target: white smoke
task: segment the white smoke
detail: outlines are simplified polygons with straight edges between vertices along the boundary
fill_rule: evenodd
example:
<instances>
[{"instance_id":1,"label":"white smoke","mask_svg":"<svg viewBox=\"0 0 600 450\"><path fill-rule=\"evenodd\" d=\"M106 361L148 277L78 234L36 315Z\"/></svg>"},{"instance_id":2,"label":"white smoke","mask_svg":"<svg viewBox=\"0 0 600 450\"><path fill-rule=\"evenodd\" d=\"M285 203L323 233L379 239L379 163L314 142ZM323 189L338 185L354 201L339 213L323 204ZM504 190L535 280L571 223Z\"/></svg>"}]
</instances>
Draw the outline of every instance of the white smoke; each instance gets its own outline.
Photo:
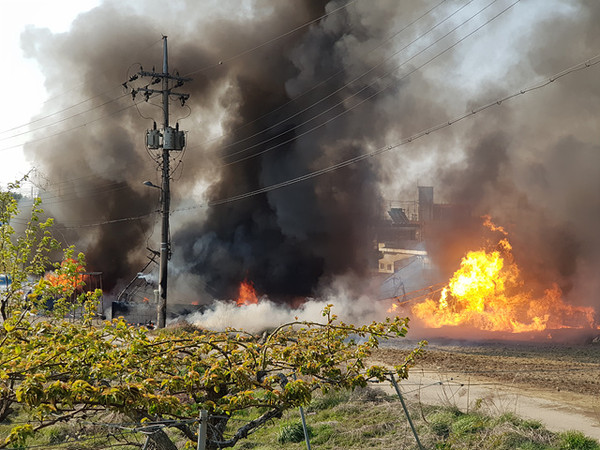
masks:
<instances>
[{"instance_id":1,"label":"white smoke","mask_svg":"<svg viewBox=\"0 0 600 450\"><path fill-rule=\"evenodd\" d=\"M141 272L137 274L137 278L139 279L143 279L146 283L151 284L158 284L158 277L156 273L141 273Z\"/></svg>"},{"instance_id":2,"label":"white smoke","mask_svg":"<svg viewBox=\"0 0 600 450\"><path fill-rule=\"evenodd\" d=\"M301 321L323 323L327 321L322 313L325 307L329 304L333 305L332 313L338 316L340 321L359 326L384 319L390 306L389 302L377 300L373 297L365 294L357 296L348 286L348 280L343 277L338 277L327 289L320 298L310 298L299 307L293 308L287 305L274 303L266 297L262 297L257 304L238 306L234 301L215 301L207 311L192 313L185 318L186 322L203 328L215 331L222 331L228 328L233 328L247 331L251 333L259 333L267 329L271 329L288 322Z\"/></svg>"}]
</instances>

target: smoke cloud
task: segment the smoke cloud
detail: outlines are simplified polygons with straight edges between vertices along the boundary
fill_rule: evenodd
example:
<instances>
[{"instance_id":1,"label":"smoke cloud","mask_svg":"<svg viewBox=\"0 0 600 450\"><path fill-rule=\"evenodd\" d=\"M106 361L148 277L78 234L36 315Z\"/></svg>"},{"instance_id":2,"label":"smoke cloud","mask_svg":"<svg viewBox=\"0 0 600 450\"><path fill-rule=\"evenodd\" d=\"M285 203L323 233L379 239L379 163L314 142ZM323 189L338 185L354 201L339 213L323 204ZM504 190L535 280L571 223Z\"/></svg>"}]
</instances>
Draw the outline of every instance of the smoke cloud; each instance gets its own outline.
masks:
<instances>
[{"instance_id":1,"label":"smoke cloud","mask_svg":"<svg viewBox=\"0 0 600 450\"><path fill-rule=\"evenodd\" d=\"M48 179L46 209L56 219L66 241L76 243L86 252L91 269L104 271L105 287L110 290L133 278L146 261L147 247L159 247L158 191L141 185L145 179L160 185L159 164L144 148L144 130L163 120L159 99L135 106L121 84L140 69L162 68L161 34L168 35L170 70L194 79L177 90L192 94L185 107L171 106L171 123L189 131L186 151L173 157L171 294L183 302L235 297L239 283L246 278L276 303L293 303L297 298L321 294L339 278L362 280L377 261L372 230L385 211L387 201L414 199L417 185L434 185L437 202L469 204L475 216L487 213L510 231L515 255L531 282L542 286L557 280L572 302L598 306L598 280L590 274L600 273L600 238L596 230L600 215L600 152L596 116L600 91L596 67L584 70L380 156L284 188L211 207L205 205L285 181L389 145L540 80L594 55L600 41L600 6L593 0L535 1L513 7L453 48L452 44L509 4L486 11L442 40L443 35L484 7L479 1L434 28L461 6L456 2L409 1L347 2L337 0L267 1L146 2L128 2L128 7L111 0L78 17L69 32L55 35L44 29L28 29L22 36L23 48L43 69L50 98L41 116L76 105L62 114L73 117L47 129L26 147L27 156ZM473 241L466 219L430 243L437 262L449 269Z\"/></svg>"},{"instance_id":2,"label":"smoke cloud","mask_svg":"<svg viewBox=\"0 0 600 450\"><path fill-rule=\"evenodd\" d=\"M214 330L224 330L228 327L240 329L257 334L285 323L293 322L298 320L319 323L325 323L327 319L322 316L323 309L329 304L335 305L332 311L341 321L360 325L379 320L386 315L387 311L391 306L391 301L373 301L372 296L357 294L357 290L347 287L353 283L349 283L343 276L337 278L322 292L319 298L308 298L299 305L272 302L268 297L261 297L257 304L245 305L241 307L230 301L214 301L207 310L185 316L185 321L205 329Z\"/></svg>"}]
</instances>

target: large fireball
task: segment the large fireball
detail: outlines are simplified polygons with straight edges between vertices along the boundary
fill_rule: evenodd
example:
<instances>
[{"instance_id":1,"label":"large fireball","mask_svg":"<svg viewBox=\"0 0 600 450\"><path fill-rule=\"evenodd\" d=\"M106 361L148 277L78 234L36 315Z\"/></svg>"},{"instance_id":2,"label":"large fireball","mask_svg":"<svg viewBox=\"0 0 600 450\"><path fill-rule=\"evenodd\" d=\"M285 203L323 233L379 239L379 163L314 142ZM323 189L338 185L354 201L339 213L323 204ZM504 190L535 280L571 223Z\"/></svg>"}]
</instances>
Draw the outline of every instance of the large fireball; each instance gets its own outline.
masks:
<instances>
[{"instance_id":1,"label":"large fireball","mask_svg":"<svg viewBox=\"0 0 600 450\"><path fill-rule=\"evenodd\" d=\"M439 328L445 326L468 326L487 331L504 331L516 333L564 328L591 328L596 327L594 308L569 305L564 300L560 288L556 285L549 287L541 297L535 297L533 293L526 288L517 265L513 260L512 251L505 229L495 226L487 216L484 223L490 230L502 233L503 237L494 248L468 252L462 259L460 267L442 290L438 299L430 298L413 306L412 313L429 328Z\"/></svg>"}]
</instances>

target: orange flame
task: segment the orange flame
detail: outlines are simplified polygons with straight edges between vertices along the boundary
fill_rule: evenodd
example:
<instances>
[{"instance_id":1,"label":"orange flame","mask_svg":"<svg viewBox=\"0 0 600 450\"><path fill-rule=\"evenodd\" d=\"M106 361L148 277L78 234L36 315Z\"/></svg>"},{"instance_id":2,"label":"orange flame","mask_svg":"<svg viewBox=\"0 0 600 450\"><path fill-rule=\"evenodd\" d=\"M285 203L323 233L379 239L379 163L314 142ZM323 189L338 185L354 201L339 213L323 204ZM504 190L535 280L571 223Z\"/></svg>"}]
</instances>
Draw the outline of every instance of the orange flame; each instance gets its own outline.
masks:
<instances>
[{"instance_id":1,"label":"orange flame","mask_svg":"<svg viewBox=\"0 0 600 450\"><path fill-rule=\"evenodd\" d=\"M64 293L76 291L86 282L86 277L83 273L84 269L80 264L76 268L76 273L72 275L65 274L47 273L44 278L51 286L60 288ZM62 261L61 266L63 266L68 263L72 263L76 261L74 259Z\"/></svg>"},{"instance_id":2,"label":"orange flame","mask_svg":"<svg viewBox=\"0 0 600 450\"><path fill-rule=\"evenodd\" d=\"M488 331L505 331L515 333L563 328L595 328L596 322L594 310L590 307L580 307L567 304L563 299L561 289L556 285L546 290L542 298L534 298L532 293L523 289L524 282L517 266L512 257L512 248L507 238L503 238L493 251L470 251L462 260L459 268L442 290L438 301L430 298L412 307L412 311L428 328L465 325ZM497 227L485 216L485 225L492 230L507 234L503 227Z\"/></svg>"},{"instance_id":3,"label":"orange flame","mask_svg":"<svg viewBox=\"0 0 600 450\"><path fill-rule=\"evenodd\" d=\"M497 231L501 233L507 237L508 233L502 226L498 226L493 223L491 219L491 216L487 215L482 216L483 220L484 218L483 226L484 226L492 231Z\"/></svg>"},{"instance_id":4,"label":"orange flame","mask_svg":"<svg viewBox=\"0 0 600 450\"><path fill-rule=\"evenodd\" d=\"M258 303L258 298L255 290L253 285L251 281L244 280L241 284L239 290L239 294L236 302L238 306L249 305Z\"/></svg>"}]
</instances>

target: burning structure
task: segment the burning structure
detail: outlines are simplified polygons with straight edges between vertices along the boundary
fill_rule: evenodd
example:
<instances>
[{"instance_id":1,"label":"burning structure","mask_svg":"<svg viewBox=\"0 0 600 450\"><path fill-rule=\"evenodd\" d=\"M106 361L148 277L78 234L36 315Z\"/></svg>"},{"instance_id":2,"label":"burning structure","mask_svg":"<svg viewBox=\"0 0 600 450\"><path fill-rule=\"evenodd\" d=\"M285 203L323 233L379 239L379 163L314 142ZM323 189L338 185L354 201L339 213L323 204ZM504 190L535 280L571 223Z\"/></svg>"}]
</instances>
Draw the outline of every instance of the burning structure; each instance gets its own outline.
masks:
<instances>
[{"instance_id":1,"label":"burning structure","mask_svg":"<svg viewBox=\"0 0 600 450\"><path fill-rule=\"evenodd\" d=\"M568 305L599 308L600 238L596 230L600 214L600 155L597 123L600 89L594 64L536 92L496 105L494 101L592 57L600 41L600 3L592 1L532 1L525 5L458 5L454 2L304 0L292 3L269 0L162 4L132 1L125 8L113 0L105 0L96 8L78 17L67 34L31 28L22 35L23 50L43 68L50 100L35 120L40 129L25 147L26 155L47 178L44 208L55 218L63 239L85 250L90 268L103 271L106 291L119 292L144 263L146 245L155 245L156 191L143 187L142 180L157 180L156 162L147 153L142 142L143 132L160 113L160 107L138 98L134 105L121 83L141 67L160 66L160 33L169 35L171 70L195 79L185 87L190 94L189 108L172 109L173 120L189 131L187 151L173 160L172 241L170 296L177 303L236 297L245 278L281 304L325 292L338 279L352 280L355 288L369 272L373 247L371 232L384 208L380 198L403 198L415 184L437 184L443 202L470 204L474 215L490 214L511 229L512 254L528 284L536 291L556 283ZM427 252L442 274L451 275L465 252L478 246L480 231L474 224L453 216L445 230L430 230ZM454 124L453 117L492 102L495 106ZM394 145L433 127L437 129L403 145Z\"/></svg>"},{"instance_id":2,"label":"burning structure","mask_svg":"<svg viewBox=\"0 0 600 450\"><path fill-rule=\"evenodd\" d=\"M68 317L75 318L81 318L85 312L78 301L78 297L83 294L90 292L92 293L98 291L102 292L103 288L101 272L91 272L87 271L73 259L70 259L61 261L61 268L70 265L74 265L71 269L66 272L54 271L47 272L44 276L44 280L51 286L52 286L57 297L48 299L45 306L50 309L54 307L56 298L62 297L66 295L65 299L67 305L72 305L68 313ZM105 312L106 307L103 296L99 297L96 311L97 317L102 319L106 318ZM73 273L69 272L73 269Z\"/></svg>"},{"instance_id":3,"label":"burning structure","mask_svg":"<svg viewBox=\"0 0 600 450\"><path fill-rule=\"evenodd\" d=\"M446 230L454 225L457 221L461 223L475 223L470 205L460 204L443 204L434 202L434 186L418 186L418 201L405 201L400 203L409 206L406 208L392 207L387 211L391 220L381 221L376 230L377 249L380 253L379 266L379 273L394 273L413 256L427 256L424 242L429 239L441 234L446 235Z\"/></svg>"}]
</instances>

